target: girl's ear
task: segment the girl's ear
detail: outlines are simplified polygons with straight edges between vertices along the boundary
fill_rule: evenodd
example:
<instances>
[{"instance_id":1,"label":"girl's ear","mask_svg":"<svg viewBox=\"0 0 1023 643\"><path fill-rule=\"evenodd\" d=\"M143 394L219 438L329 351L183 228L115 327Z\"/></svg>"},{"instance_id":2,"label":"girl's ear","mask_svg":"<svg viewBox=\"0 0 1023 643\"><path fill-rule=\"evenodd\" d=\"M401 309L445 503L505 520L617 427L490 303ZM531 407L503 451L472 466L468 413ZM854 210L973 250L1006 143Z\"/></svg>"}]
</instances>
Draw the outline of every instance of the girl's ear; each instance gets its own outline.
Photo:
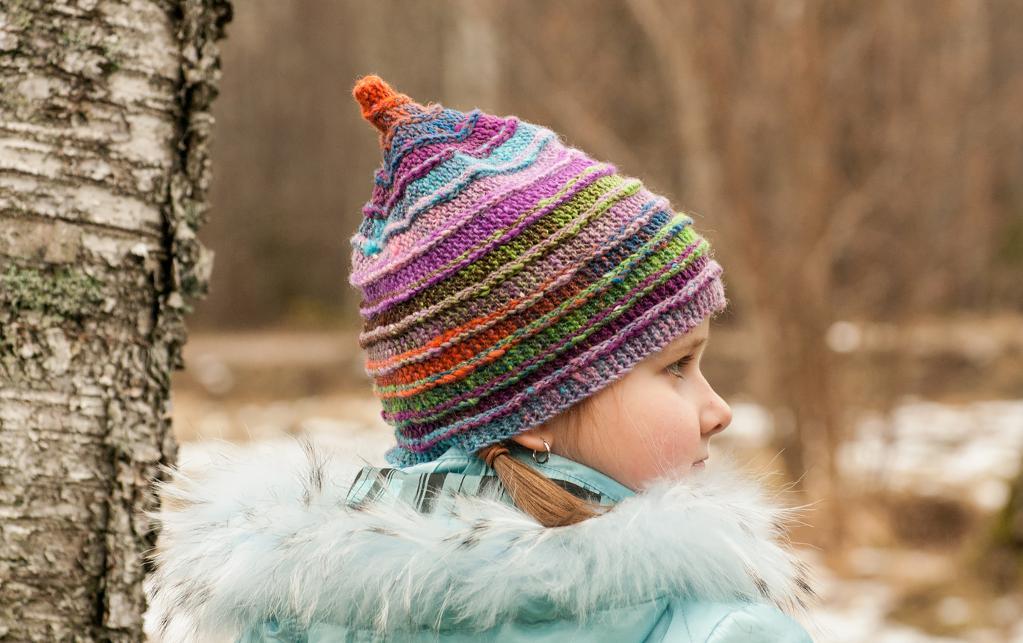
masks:
<instances>
[{"instance_id":1,"label":"girl's ear","mask_svg":"<svg viewBox=\"0 0 1023 643\"><path fill-rule=\"evenodd\" d=\"M546 451L543 440L553 447L554 442L552 433L542 425L531 429L513 436L510 439L523 447L540 452Z\"/></svg>"}]
</instances>

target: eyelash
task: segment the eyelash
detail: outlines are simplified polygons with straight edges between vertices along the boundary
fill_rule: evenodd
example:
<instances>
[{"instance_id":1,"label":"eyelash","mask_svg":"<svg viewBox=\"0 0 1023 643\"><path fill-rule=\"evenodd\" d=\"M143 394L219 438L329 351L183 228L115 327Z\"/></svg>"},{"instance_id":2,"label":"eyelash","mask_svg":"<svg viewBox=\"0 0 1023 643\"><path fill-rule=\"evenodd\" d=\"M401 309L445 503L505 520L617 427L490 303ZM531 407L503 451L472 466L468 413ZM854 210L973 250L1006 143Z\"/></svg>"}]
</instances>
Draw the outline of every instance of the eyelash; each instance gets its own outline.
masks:
<instances>
[{"instance_id":1,"label":"eyelash","mask_svg":"<svg viewBox=\"0 0 1023 643\"><path fill-rule=\"evenodd\" d=\"M676 362L668 366L667 369L669 373L672 373L672 369L677 367L681 368L689 364L693 359L692 355L687 355ZM674 375L680 379L684 379L684 375Z\"/></svg>"}]
</instances>

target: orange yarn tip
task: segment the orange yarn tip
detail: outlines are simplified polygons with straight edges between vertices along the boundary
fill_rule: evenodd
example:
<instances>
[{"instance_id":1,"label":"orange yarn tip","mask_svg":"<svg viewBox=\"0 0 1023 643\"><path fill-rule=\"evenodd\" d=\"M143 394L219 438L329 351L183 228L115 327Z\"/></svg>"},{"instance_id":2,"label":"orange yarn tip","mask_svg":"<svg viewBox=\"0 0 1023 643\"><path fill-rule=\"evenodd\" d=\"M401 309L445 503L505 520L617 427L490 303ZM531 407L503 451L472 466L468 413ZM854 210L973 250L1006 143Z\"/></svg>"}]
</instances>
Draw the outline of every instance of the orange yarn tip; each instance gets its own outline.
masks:
<instances>
[{"instance_id":1,"label":"orange yarn tip","mask_svg":"<svg viewBox=\"0 0 1023 643\"><path fill-rule=\"evenodd\" d=\"M379 130L385 133L389 131L398 114L390 114L397 106L413 101L407 95L397 92L385 81L379 75L369 74L357 79L352 92L354 98L361 106L362 117L371 123Z\"/></svg>"}]
</instances>

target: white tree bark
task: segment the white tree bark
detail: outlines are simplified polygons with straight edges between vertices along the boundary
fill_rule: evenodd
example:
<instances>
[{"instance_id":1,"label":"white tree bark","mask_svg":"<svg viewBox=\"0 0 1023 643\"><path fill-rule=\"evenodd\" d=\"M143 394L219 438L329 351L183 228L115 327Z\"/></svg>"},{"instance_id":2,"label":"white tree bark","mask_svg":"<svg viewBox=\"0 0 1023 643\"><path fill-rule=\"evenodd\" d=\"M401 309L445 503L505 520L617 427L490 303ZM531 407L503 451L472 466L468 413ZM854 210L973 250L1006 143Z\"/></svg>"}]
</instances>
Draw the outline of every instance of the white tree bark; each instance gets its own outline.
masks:
<instances>
[{"instance_id":1,"label":"white tree bark","mask_svg":"<svg viewBox=\"0 0 1023 643\"><path fill-rule=\"evenodd\" d=\"M144 556L156 538L142 512L155 505L149 484L176 455L169 418L170 371L180 367L189 302L205 294L213 256L194 237L205 216L209 173L208 142L212 125L209 109L219 78L218 40L232 12L228 0L0 0L0 640L142 640Z\"/></svg>"}]
</instances>

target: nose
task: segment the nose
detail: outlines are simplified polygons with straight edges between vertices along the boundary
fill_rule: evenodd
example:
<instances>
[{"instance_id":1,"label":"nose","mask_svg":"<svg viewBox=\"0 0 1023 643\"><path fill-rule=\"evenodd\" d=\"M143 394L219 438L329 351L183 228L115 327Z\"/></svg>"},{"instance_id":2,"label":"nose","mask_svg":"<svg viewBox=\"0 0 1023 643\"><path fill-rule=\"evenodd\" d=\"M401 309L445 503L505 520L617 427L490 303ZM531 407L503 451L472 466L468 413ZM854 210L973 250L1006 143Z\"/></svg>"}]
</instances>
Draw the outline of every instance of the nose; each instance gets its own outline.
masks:
<instances>
[{"instance_id":1,"label":"nose","mask_svg":"<svg viewBox=\"0 0 1023 643\"><path fill-rule=\"evenodd\" d=\"M732 420L732 410L725 400L711 388L711 399L706 408L702 424L704 428L703 434L707 439L726 429L730 424Z\"/></svg>"}]
</instances>

